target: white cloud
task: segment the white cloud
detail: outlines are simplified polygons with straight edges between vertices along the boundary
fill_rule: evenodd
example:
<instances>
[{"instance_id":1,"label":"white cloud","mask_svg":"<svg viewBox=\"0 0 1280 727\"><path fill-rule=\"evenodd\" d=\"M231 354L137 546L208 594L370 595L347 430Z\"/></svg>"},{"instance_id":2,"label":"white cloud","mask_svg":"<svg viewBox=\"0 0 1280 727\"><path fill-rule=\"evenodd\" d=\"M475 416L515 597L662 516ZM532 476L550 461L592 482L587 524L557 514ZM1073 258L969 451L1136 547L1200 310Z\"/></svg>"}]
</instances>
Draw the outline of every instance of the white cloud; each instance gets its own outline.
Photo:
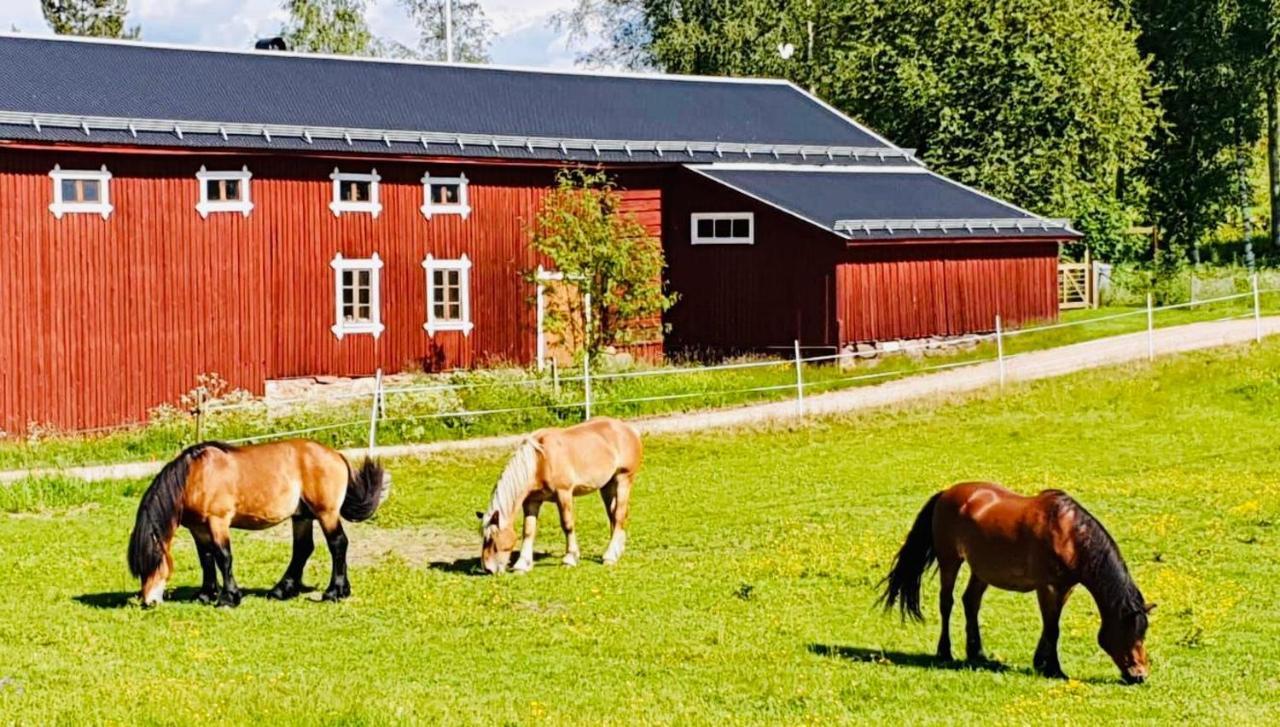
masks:
<instances>
[{"instance_id":1,"label":"white cloud","mask_svg":"<svg viewBox=\"0 0 1280 727\"><path fill-rule=\"evenodd\" d=\"M159 42L233 48L249 48L255 39L276 34L288 17L276 0L131 0L129 22L142 25L144 40ZM510 65L568 67L573 65L575 53L567 47L565 37L550 26L552 13L574 6L576 0L480 0L496 32L491 53L494 63ZM367 16L371 29L377 34L411 46L417 41L398 0L372 0ZM6 31L12 26L31 34L48 34L37 0L0 3L0 28Z\"/></svg>"}]
</instances>

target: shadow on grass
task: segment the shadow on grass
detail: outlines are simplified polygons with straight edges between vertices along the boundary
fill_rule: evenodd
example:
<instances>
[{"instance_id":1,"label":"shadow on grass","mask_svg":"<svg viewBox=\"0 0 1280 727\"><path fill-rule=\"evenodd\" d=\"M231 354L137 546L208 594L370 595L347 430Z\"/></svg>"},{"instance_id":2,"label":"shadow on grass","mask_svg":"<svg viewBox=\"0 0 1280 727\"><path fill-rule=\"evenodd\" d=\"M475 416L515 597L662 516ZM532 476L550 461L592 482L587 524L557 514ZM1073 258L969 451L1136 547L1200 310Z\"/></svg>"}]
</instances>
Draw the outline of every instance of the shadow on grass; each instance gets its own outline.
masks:
<instances>
[{"instance_id":1,"label":"shadow on grass","mask_svg":"<svg viewBox=\"0 0 1280 727\"><path fill-rule=\"evenodd\" d=\"M994 660L965 661L953 660L941 660L932 654L910 653L858 647L821 644L808 645L808 650L815 655L840 658L856 662L927 669L983 671L997 673L1018 673L1032 676L1032 670L1024 668L1013 668Z\"/></svg>"},{"instance_id":2,"label":"shadow on grass","mask_svg":"<svg viewBox=\"0 0 1280 727\"><path fill-rule=\"evenodd\" d=\"M472 576L486 576L479 557L470 557L447 561L435 561L428 564L428 569L448 573ZM550 553L538 551L534 555L535 565L539 562L552 557ZM515 558L513 553L512 564Z\"/></svg>"},{"instance_id":3,"label":"shadow on grass","mask_svg":"<svg viewBox=\"0 0 1280 727\"><path fill-rule=\"evenodd\" d=\"M136 590L126 592L106 592L76 595L72 599L83 605L98 609L115 609L139 605ZM165 591L165 601L176 603L198 603L199 588L194 586L183 586ZM241 588L242 597L266 599L269 589L255 588ZM318 591L314 586L303 586L300 591L300 597Z\"/></svg>"}]
</instances>

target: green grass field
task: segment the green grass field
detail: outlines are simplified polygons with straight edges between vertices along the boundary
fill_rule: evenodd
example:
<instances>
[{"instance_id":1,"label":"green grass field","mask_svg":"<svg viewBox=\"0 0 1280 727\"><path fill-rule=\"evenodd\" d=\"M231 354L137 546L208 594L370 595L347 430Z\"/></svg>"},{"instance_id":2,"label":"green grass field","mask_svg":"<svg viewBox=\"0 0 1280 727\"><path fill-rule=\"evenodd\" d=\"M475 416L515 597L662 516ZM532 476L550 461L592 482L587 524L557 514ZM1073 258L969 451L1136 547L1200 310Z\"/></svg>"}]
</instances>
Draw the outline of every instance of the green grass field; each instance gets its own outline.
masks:
<instances>
[{"instance_id":1,"label":"green grass field","mask_svg":"<svg viewBox=\"0 0 1280 727\"><path fill-rule=\"evenodd\" d=\"M635 494L629 551L616 569L597 562L608 536L598 498L578 500L585 563L573 570L558 565L563 545L552 508L545 508L540 549L548 554L529 575L487 579L468 573L478 549L473 511L482 508L502 462L496 454L392 462L396 490L373 523L351 526L354 598L337 606L303 599L282 604L251 596L235 611L178 601L146 613L137 607L123 557L141 482L89 485L46 479L0 489L0 545L5 573L0 601L0 723L33 724L247 722L331 724L448 723L525 724L740 723L1151 723L1275 724L1280 718L1280 444L1280 340L1262 345L1191 355L867 415L816 421L804 426L652 438ZM1005 670L941 667L929 659L936 640L936 577L926 581L926 625L903 624L876 609L877 584L927 494L955 480L991 478L1027 492L1055 486L1076 495L1114 534L1147 598L1157 602L1148 639L1153 674L1147 685L1126 688L1094 641L1097 616L1087 593L1077 593L1063 619L1062 662L1073 681L1047 681L1028 673L1040 623L1033 595L991 591L984 607L985 642ZM266 588L278 578L288 559L287 535L235 533L236 572L244 588ZM190 598L199 578L194 550L184 532L177 553L176 596ZM308 571L309 584L324 586L329 560L321 548Z\"/></svg>"}]
</instances>

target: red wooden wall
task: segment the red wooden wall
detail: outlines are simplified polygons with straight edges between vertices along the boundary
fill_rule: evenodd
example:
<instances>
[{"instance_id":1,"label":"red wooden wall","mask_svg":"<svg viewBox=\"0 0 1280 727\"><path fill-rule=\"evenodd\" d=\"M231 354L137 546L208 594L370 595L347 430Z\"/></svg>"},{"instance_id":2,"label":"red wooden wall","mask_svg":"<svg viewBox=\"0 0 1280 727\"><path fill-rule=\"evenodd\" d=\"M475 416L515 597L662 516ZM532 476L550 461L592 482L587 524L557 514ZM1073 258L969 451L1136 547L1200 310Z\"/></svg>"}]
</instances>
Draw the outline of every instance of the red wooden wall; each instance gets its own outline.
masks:
<instances>
[{"instance_id":1,"label":"red wooden wall","mask_svg":"<svg viewBox=\"0 0 1280 727\"><path fill-rule=\"evenodd\" d=\"M82 429L143 419L150 409L192 388L199 373L217 372L235 386L259 393L268 378L323 374L366 375L380 367L389 372L412 368L444 369L502 362L528 363L534 352L533 288L522 275L539 262L527 244L527 228L555 174L553 169L386 160L345 160L206 155L138 155L60 150L0 150L0 361L0 428L16 433L32 422ZM339 340L334 336L334 273L329 264L337 252L348 258L380 254L382 335L350 334ZM464 253L471 259L470 293L473 331L425 333L425 255L453 259ZM49 211L52 166L95 169L105 163L111 172L111 217L71 213L58 220ZM196 172L202 164L211 170L250 168L253 212L247 217L232 212L198 216ZM376 167L381 177L381 215L334 213L329 210L334 166L361 173ZM421 176L428 169L434 177L467 174L472 212L467 220L450 214L423 218ZM661 222L661 192L638 188L626 194L628 206L654 231Z\"/></svg>"},{"instance_id":2,"label":"red wooden wall","mask_svg":"<svg viewBox=\"0 0 1280 727\"><path fill-rule=\"evenodd\" d=\"M664 185L664 244L671 287L681 296L666 316L670 327L666 348L695 352L790 347L797 337L806 345L835 345L833 263L843 246L838 238L794 217L685 170L675 170ZM690 214L697 212L754 212L754 245L692 245L690 241Z\"/></svg>"},{"instance_id":3,"label":"red wooden wall","mask_svg":"<svg viewBox=\"0 0 1280 727\"><path fill-rule=\"evenodd\" d=\"M992 330L997 311L1011 325L1032 319L1056 319L1058 242L1019 242L974 240L849 246L844 240L776 208L741 195L688 171L674 172L666 184L664 238L671 282L682 298L668 314L667 350L710 351L789 348L797 338L806 347L834 347L850 342L960 334ZM755 222L755 245L690 245L689 214L696 212L730 212L753 211Z\"/></svg>"},{"instance_id":4,"label":"red wooden wall","mask_svg":"<svg viewBox=\"0 0 1280 727\"><path fill-rule=\"evenodd\" d=\"M1057 317L1057 272L1058 246L1056 242L1001 242L997 241L931 244L893 244L851 249L841 255L836 267L838 324L843 342L953 335L994 330L995 315L1000 314L1007 325Z\"/></svg>"}]
</instances>

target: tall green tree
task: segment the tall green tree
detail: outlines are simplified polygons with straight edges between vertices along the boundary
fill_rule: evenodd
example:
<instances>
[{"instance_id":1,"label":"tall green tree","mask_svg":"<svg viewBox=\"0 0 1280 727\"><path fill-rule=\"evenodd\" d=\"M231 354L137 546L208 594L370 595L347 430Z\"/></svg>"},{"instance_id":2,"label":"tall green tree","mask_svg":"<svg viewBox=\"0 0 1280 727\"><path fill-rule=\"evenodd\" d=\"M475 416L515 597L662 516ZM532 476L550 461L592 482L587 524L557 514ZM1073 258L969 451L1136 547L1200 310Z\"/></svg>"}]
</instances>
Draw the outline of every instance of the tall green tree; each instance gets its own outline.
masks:
<instances>
[{"instance_id":1,"label":"tall green tree","mask_svg":"<svg viewBox=\"0 0 1280 727\"><path fill-rule=\"evenodd\" d=\"M564 284L575 292L566 311L553 308L546 312L551 330L572 332L571 339L583 342L586 350L595 358L606 346L633 343L666 310L676 301L674 295L664 293L662 275L665 263L660 241L648 233L643 225L621 208L622 198L613 180L601 171L573 167L557 173L557 186L548 193L530 229L532 246L538 252L550 258L557 271L564 274Z\"/></svg>"},{"instance_id":2,"label":"tall green tree","mask_svg":"<svg viewBox=\"0 0 1280 727\"><path fill-rule=\"evenodd\" d=\"M1241 190L1245 167L1263 131L1263 62L1265 23L1263 5L1273 4L1275 0L1126 0L1139 31L1138 48L1153 59L1152 70L1159 88L1163 122L1151 143L1151 156L1143 172L1151 190L1152 216L1174 248L1190 249L1207 240L1250 195Z\"/></svg>"},{"instance_id":3,"label":"tall green tree","mask_svg":"<svg viewBox=\"0 0 1280 727\"><path fill-rule=\"evenodd\" d=\"M585 60L700 74L781 76L795 81L904 146L912 147L937 170L1043 214L1072 217L1104 256L1134 257L1146 248L1123 231L1142 214L1146 191L1139 172L1160 115L1146 58L1138 52L1128 15L1105 0L743 0L580 0L574 10L560 16L560 22L579 36L604 35L605 44L588 50Z\"/></svg>"},{"instance_id":4,"label":"tall green tree","mask_svg":"<svg viewBox=\"0 0 1280 727\"><path fill-rule=\"evenodd\" d=\"M281 6L290 13L290 19L282 31L289 49L306 52L361 56L381 55L382 48L377 38L370 30L365 18L366 0L285 0Z\"/></svg>"},{"instance_id":5,"label":"tall green tree","mask_svg":"<svg viewBox=\"0 0 1280 727\"><path fill-rule=\"evenodd\" d=\"M427 60L446 60L448 55L446 50L445 7L446 1L452 2L452 36L455 61L474 63L489 62L489 48L493 34L492 27L478 0L401 0L401 4L408 14L417 29L419 37L417 56Z\"/></svg>"},{"instance_id":6,"label":"tall green tree","mask_svg":"<svg viewBox=\"0 0 1280 727\"><path fill-rule=\"evenodd\" d=\"M60 35L67 35L93 37L135 39L141 35L139 26L126 27L128 0L41 0L41 7L44 18L54 32Z\"/></svg>"}]
</instances>

